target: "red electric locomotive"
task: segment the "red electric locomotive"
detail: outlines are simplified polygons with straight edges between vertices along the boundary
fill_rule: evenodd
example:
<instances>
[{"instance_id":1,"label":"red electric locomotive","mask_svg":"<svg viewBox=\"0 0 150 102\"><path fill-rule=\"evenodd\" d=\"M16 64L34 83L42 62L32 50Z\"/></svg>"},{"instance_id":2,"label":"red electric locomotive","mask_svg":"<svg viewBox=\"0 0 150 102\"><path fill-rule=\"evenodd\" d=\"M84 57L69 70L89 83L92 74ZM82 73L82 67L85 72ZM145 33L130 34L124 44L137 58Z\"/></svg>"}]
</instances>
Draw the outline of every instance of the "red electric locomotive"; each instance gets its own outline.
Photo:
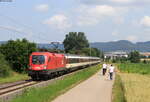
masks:
<instances>
[{"instance_id":1,"label":"red electric locomotive","mask_svg":"<svg viewBox=\"0 0 150 102\"><path fill-rule=\"evenodd\" d=\"M50 77L54 77L52 76L63 74L65 72L72 71L78 69L82 67L86 67L87 66L96 64L100 62L100 58L96 57L81 56L73 55L69 55L59 54L47 52L33 52L30 57L29 70L28 74L33 80L42 79L46 79Z\"/></svg>"},{"instance_id":2,"label":"red electric locomotive","mask_svg":"<svg viewBox=\"0 0 150 102\"><path fill-rule=\"evenodd\" d=\"M53 74L57 71L55 70L59 71L64 70L64 69L66 65L66 60L64 54L60 54L45 52L33 52L30 57L30 62L29 64L30 68L29 66L29 71L28 75L32 77L32 79L48 78L51 75L49 74Z\"/></svg>"}]
</instances>

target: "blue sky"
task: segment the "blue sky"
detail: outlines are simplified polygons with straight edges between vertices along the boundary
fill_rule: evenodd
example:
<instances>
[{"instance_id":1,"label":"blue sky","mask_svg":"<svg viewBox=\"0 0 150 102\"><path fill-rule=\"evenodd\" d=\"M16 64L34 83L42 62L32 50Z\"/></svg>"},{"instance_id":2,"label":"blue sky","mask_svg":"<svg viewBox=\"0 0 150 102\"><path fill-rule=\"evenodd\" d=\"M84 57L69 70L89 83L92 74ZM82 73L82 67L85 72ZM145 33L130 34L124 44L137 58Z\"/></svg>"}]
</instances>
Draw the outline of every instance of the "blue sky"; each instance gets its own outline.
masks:
<instances>
[{"instance_id":1,"label":"blue sky","mask_svg":"<svg viewBox=\"0 0 150 102\"><path fill-rule=\"evenodd\" d=\"M23 38L27 38L28 40L40 43L49 43L55 41L61 42L64 40L65 36L68 32L85 32L87 39L91 42L101 42L121 40L129 40L133 42L142 41L150 41L150 0L12 0L12 2L0 2L0 35L1 33L0 41L3 41L11 39Z\"/></svg>"}]
</instances>

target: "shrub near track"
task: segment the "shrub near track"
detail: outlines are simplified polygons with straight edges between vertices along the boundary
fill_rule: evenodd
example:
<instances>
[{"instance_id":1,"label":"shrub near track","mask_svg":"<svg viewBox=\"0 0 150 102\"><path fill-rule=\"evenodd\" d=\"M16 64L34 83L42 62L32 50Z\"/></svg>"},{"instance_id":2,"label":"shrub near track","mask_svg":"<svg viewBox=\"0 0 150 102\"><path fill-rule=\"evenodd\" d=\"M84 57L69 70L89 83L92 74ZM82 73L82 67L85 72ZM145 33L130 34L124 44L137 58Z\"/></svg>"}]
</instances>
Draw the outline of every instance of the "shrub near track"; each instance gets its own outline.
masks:
<instances>
[{"instance_id":1,"label":"shrub near track","mask_svg":"<svg viewBox=\"0 0 150 102\"><path fill-rule=\"evenodd\" d=\"M50 102L55 98L61 94L67 91L71 88L83 81L85 80L94 74L101 68L100 65L95 65L97 66L93 66L89 68L83 69L83 70L68 76L67 76L62 80L58 80L53 83L52 83L48 86L43 88L33 89L27 91L21 96L13 100L12 102Z\"/></svg>"},{"instance_id":2,"label":"shrub near track","mask_svg":"<svg viewBox=\"0 0 150 102\"><path fill-rule=\"evenodd\" d=\"M0 80L0 84L8 83L15 82L23 80L28 80L29 78L30 77L26 74L21 74L14 72L12 72L12 74L10 76L2 78L4 77L1 77Z\"/></svg>"}]
</instances>

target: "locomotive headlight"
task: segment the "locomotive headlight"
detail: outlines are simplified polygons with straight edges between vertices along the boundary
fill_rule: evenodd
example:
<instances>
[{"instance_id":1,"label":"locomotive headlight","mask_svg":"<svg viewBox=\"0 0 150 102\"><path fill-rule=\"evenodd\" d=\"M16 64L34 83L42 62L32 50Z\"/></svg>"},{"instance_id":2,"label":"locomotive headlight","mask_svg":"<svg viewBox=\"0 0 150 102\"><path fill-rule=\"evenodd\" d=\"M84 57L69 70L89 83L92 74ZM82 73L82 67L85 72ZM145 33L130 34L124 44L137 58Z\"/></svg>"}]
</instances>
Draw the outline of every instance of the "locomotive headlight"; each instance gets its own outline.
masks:
<instances>
[{"instance_id":1,"label":"locomotive headlight","mask_svg":"<svg viewBox=\"0 0 150 102\"><path fill-rule=\"evenodd\" d=\"M32 66L29 66L29 69L32 69Z\"/></svg>"},{"instance_id":2,"label":"locomotive headlight","mask_svg":"<svg viewBox=\"0 0 150 102\"><path fill-rule=\"evenodd\" d=\"M48 66L43 66L44 69L48 68L46 67Z\"/></svg>"}]
</instances>

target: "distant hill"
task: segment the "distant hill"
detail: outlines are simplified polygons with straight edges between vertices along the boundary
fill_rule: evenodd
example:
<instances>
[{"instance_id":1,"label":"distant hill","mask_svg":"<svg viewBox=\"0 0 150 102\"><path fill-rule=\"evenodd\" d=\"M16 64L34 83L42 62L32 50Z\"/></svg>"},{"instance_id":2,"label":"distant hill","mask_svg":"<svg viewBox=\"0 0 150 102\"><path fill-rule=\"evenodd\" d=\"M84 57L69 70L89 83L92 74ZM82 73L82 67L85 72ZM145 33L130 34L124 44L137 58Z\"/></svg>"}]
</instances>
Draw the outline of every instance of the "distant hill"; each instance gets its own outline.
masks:
<instances>
[{"instance_id":1,"label":"distant hill","mask_svg":"<svg viewBox=\"0 0 150 102\"><path fill-rule=\"evenodd\" d=\"M105 52L118 51L122 51L129 52L135 50L142 52L150 52L150 41L146 42L141 42L133 43L129 41L125 40L121 40L117 41L105 42L100 42L90 43L90 46L96 48L97 48ZM53 45L49 44L38 44L38 47L41 48L53 48ZM59 49L64 49L63 44L59 44Z\"/></svg>"},{"instance_id":2,"label":"distant hill","mask_svg":"<svg viewBox=\"0 0 150 102\"><path fill-rule=\"evenodd\" d=\"M93 47L97 48L105 52L118 51L119 50L129 52L135 50L142 52L150 52L150 41L146 42L141 42L133 43L129 41L125 40L121 40L117 41L105 42L98 42L92 43L90 44L92 48Z\"/></svg>"},{"instance_id":3,"label":"distant hill","mask_svg":"<svg viewBox=\"0 0 150 102\"><path fill-rule=\"evenodd\" d=\"M129 41L125 40L121 40L117 41L105 42L100 42L90 43L90 46L96 48L97 48L105 52L118 51L124 51L129 52L135 50L142 52L150 52L150 41L145 42L141 42L133 43ZM54 48L55 47L51 44L47 44L39 43L37 45L38 48L46 48L46 49L50 48ZM60 49L64 49L64 48L63 44L59 44L58 48ZM0 41L0 44L6 43L6 41Z\"/></svg>"},{"instance_id":4,"label":"distant hill","mask_svg":"<svg viewBox=\"0 0 150 102\"><path fill-rule=\"evenodd\" d=\"M7 41L0 41L0 44L4 44L8 42Z\"/></svg>"}]
</instances>

